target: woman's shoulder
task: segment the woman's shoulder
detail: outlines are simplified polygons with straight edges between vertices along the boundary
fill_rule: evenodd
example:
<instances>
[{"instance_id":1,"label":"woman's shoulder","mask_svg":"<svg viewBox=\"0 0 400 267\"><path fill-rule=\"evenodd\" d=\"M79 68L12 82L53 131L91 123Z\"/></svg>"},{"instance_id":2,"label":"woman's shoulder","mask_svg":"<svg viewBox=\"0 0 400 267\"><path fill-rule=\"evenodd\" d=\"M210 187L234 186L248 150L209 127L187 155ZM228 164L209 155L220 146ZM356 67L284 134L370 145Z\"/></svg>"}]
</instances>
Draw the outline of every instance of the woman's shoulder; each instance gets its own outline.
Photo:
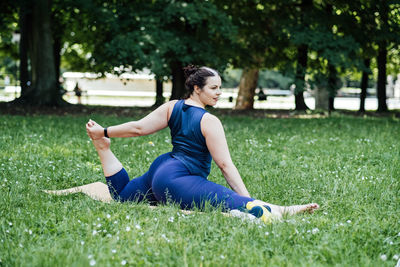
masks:
<instances>
[{"instance_id":1,"label":"woman's shoulder","mask_svg":"<svg viewBox=\"0 0 400 267\"><path fill-rule=\"evenodd\" d=\"M206 139L210 136L215 136L215 134L219 135L224 132L222 123L221 122L218 117L214 115L209 113L205 113L201 121L201 131L203 135Z\"/></svg>"},{"instance_id":2,"label":"woman's shoulder","mask_svg":"<svg viewBox=\"0 0 400 267\"><path fill-rule=\"evenodd\" d=\"M201 122L202 129L206 130L210 129L214 129L217 126L223 125L222 124L218 117L214 115L207 112L203 115Z\"/></svg>"},{"instance_id":3,"label":"woman's shoulder","mask_svg":"<svg viewBox=\"0 0 400 267\"><path fill-rule=\"evenodd\" d=\"M179 100L172 100L167 102L163 105L166 105L167 109L167 112L168 122L172 114L173 109L175 105Z\"/></svg>"},{"instance_id":4,"label":"woman's shoulder","mask_svg":"<svg viewBox=\"0 0 400 267\"><path fill-rule=\"evenodd\" d=\"M208 112L205 112L203 116L203 120L210 122L220 122L219 118L216 116Z\"/></svg>"}]
</instances>

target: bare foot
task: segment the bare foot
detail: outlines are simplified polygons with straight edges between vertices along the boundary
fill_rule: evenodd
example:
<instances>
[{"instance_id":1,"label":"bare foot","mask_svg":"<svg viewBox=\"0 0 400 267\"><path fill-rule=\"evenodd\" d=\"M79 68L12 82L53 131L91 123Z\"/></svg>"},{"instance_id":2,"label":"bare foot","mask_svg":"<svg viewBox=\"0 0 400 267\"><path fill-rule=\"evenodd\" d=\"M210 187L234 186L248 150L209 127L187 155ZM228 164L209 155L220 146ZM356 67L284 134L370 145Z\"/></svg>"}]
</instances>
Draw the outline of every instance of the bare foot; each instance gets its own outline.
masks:
<instances>
[{"instance_id":1,"label":"bare foot","mask_svg":"<svg viewBox=\"0 0 400 267\"><path fill-rule=\"evenodd\" d=\"M283 207L283 213L285 214L292 215L305 212L312 213L316 210L319 209L319 205L316 203L309 203L311 204L301 205L295 205L291 206Z\"/></svg>"},{"instance_id":2,"label":"bare foot","mask_svg":"<svg viewBox=\"0 0 400 267\"><path fill-rule=\"evenodd\" d=\"M93 144L96 149L98 152L101 151L110 149L110 146L111 142L109 138L103 137L99 139L92 139Z\"/></svg>"}]
</instances>

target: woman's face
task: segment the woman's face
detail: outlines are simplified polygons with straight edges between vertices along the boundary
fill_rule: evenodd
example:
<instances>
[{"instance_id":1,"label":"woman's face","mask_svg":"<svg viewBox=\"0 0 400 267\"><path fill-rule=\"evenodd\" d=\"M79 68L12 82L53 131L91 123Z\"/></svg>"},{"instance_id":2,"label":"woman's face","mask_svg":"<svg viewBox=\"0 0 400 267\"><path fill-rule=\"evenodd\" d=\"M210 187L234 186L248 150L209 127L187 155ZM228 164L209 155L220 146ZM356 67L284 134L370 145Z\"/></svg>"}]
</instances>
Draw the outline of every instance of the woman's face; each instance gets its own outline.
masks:
<instances>
[{"instance_id":1,"label":"woman's face","mask_svg":"<svg viewBox=\"0 0 400 267\"><path fill-rule=\"evenodd\" d=\"M213 106L216 105L221 94L221 80L220 76L216 75L218 76L211 76L207 78L206 83L202 89L200 90L195 90L199 92L199 97L201 102L205 105Z\"/></svg>"}]
</instances>

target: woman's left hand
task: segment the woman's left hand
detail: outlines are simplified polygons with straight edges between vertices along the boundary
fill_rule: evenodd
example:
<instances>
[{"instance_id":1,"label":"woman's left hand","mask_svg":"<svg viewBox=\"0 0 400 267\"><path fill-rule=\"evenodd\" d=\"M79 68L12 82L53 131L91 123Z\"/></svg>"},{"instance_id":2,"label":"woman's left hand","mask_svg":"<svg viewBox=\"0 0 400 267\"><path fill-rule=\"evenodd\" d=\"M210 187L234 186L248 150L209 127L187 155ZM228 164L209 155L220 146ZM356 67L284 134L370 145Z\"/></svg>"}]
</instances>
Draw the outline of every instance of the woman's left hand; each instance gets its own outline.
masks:
<instances>
[{"instance_id":1,"label":"woman's left hand","mask_svg":"<svg viewBox=\"0 0 400 267\"><path fill-rule=\"evenodd\" d=\"M100 125L94 121L90 119L87 123L86 126L86 130L89 137L94 140L104 137L104 128Z\"/></svg>"}]
</instances>

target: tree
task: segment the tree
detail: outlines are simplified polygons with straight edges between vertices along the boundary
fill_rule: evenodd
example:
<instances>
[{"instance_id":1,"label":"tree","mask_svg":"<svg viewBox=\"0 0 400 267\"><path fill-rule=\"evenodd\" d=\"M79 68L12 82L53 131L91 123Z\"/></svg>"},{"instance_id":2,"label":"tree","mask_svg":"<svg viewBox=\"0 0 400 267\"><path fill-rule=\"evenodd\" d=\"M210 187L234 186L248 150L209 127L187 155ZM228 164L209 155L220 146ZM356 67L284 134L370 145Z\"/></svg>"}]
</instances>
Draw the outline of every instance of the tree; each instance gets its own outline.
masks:
<instances>
[{"instance_id":1,"label":"tree","mask_svg":"<svg viewBox=\"0 0 400 267\"><path fill-rule=\"evenodd\" d=\"M278 51L287 44L282 45L282 38L280 38L281 30L278 20L277 21L279 1L259 2L261 1L215 1L219 8L226 11L237 28L237 33L234 46L226 48L232 53L231 60L231 65L235 68L242 68L243 70L240 80L237 101L234 109L240 110L253 109L255 90L257 88L259 72L261 68L275 68L281 60L284 54Z\"/></svg>"},{"instance_id":2,"label":"tree","mask_svg":"<svg viewBox=\"0 0 400 267\"><path fill-rule=\"evenodd\" d=\"M368 83L370 71L370 69L369 71L371 59L368 58L364 59L364 69L362 72L362 76L360 84L361 93L360 94L360 101L359 112L365 112L365 101L367 94Z\"/></svg>"},{"instance_id":3,"label":"tree","mask_svg":"<svg viewBox=\"0 0 400 267\"><path fill-rule=\"evenodd\" d=\"M55 69L55 64L53 51L53 33L51 27L52 23L50 18L51 12L51 2L42 0L33 2L26 0L20 0L18 1L5 1L5 8L1 10L6 10L8 15L2 16L4 18L0 22L2 24L7 20L9 24L18 24L18 33L20 34L19 47L19 76L21 88L21 96L17 99L13 102L19 104L42 105L62 105L67 103L62 100L62 95L57 80Z\"/></svg>"},{"instance_id":4,"label":"tree","mask_svg":"<svg viewBox=\"0 0 400 267\"><path fill-rule=\"evenodd\" d=\"M26 56L24 52L28 44L28 54L30 62L32 82L30 86L22 87L21 96L15 102L34 105L59 105L66 104L64 103L58 82L56 78L56 74L53 44L53 35L51 25L51 2L44 0L39 0L32 3L29 1L21 1L21 18L20 22L22 43L21 41L21 66L25 66ZM26 71L21 69L23 83L25 86ZM27 27L30 27L28 31ZM26 43L24 39L26 37Z\"/></svg>"},{"instance_id":5,"label":"tree","mask_svg":"<svg viewBox=\"0 0 400 267\"><path fill-rule=\"evenodd\" d=\"M84 28L77 31L75 36L79 36L81 47L85 54L89 55L90 68L99 72L110 72L119 75L125 72L133 72L148 68L153 72L159 81L163 80L167 77L172 79L172 92L171 99L181 98L185 92L183 68L187 63L194 63L200 65L209 65L216 68L224 68L228 60L224 48L230 44L233 28L228 18L210 2L204 2L196 1L192 2L159 0L149 1L117 1L113 2L99 1L87 3L83 1L77 7L80 15L76 19ZM79 38L74 38L77 42Z\"/></svg>"},{"instance_id":6,"label":"tree","mask_svg":"<svg viewBox=\"0 0 400 267\"><path fill-rule=\"evenodd\" d=\"M172 2L163 0L153 2L142 16L142 21L147 25L144 30L149 37L150 44L153 48L150 53L151 63L150 69L158 76L166 76L165 67L168 66L172 81L172 90L171 99L178 99L184 96L185 92L183 67L189 63L194 63L198 65L208 65L223 70L226 66L228 61L229 55L226 51L226 47L232 43L232 36L234 36L234 29L228 16L211 2L205 2L195 1L191 2L179 1Z\"/></svg>"},{"instance_id":7,"label":"tree","mask_svg":"<svg viewBox=\"0 0 400 267\"><path fill-rule=\"evenodd\" d=\"M377 1L377 9L379 13L379 22L378 26L380 27L380 37L377 41L378 45L378 54L377 58L378 70L377 93L378 101L378 107L377 112L387 112L388 109L386 101L386 83L387 75L386 71L387 57L387 50L388 42L386 38L389 33L389 17L388 19L389 7L387 1Z\"/></svg>"},{"instance_id":8,"label":"tree","mask_svg":"<svg viewBox=\"0 0 400 267\"><path fill-rule=\"evenodd\" d=\"M294 84L295 84L295 110L304 110L309 109L305 103L303 94L306 89L305 77L307 68L308 58L308 45L305 41L302 36L305 34L306 36L310 31L310 19L313 17L309 15L313 10L313 0L300 0L300 3L295 3L298 1L294 1L296 6L292 9L296 14L292 17L296 17L298 18L293 20L294 24L290 30L293 35L293 42L297 47L297 53L296 68Z\"/></svg>"}]
</instances>

